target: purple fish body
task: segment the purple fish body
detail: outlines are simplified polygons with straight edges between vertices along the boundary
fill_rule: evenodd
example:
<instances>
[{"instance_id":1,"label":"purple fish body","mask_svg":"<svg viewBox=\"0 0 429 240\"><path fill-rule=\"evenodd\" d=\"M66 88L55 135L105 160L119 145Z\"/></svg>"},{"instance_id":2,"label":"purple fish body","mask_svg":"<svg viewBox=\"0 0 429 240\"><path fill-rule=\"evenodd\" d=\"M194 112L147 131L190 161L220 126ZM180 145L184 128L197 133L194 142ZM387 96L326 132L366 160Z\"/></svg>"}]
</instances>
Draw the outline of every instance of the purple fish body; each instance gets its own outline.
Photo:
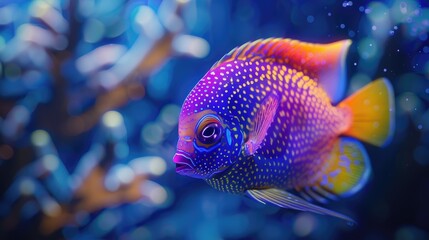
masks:
<instances>
[{"instance_id":1,"label":"purple fish body","mask_svg":"<svg viewBox=\"0 0 429 240\"><path fill-rule=\"evenodd\" d=\"M179 139L174 159L177 173L203 179L214 188L222 191L234 193L246 193L257 201L271 203L282 207L331 215L352 221L346 216L312 204L286 191L297 191L308 200L316 200L324 203L326 199L350 195L359 190L367 181L370 170L368 155L356 138L378 145L384 144L390 137L393 123L390 117L392 110L392 102L390 86L386 80L374 81L375 86L361 94L354 94L336 106L332 104L341 100L344 90L344 58L351 41L342 41L330 44L311 44L285 39L267 39L245 44L233 50L211 68L192 90L183 104L179 119ZM364 112L373 121L370 127L362 123L361 110L355 110L355 106L366 100L370 101L369 105L378 107L378 111ZM372 89L378 91L384 96L373 96L368 92ZM375 123L388 125L374 129Z\"/></svg>"}]
</instances>

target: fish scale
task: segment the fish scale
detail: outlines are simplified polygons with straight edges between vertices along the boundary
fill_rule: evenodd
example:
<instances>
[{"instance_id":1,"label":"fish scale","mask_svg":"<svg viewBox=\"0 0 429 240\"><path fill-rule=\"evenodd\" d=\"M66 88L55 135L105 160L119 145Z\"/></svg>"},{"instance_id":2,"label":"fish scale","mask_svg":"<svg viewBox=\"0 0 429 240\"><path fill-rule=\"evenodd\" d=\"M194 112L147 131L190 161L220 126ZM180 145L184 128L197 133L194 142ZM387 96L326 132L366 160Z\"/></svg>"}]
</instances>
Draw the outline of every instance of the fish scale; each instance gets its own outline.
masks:
<instances>
[{"instance_id":1,"label":"fish scale","mask_svg":"<svg viewBox=\"0 0 429 240\"><path fill-rule=\"evenodd\" d=\"M279 111L267 134L270 138L265 139L263 144L258 151L260 155L254 170L246 177L237 178L232 174L208 180L209 184L220 190L232 192L241 192L246 186L240 186L251 181L256 181L250 185L257 187L272 186L288 188L305 185L303 178L311 178L322 164L323 155L314 159L315 152L320 155L319 145L326 142L338 133L338 129L345 128L344 123L340 120L343 114L329 103L329 99L323 91L314 80L291 68L260 60L255 62L248 62L236 61L221 65L211 71L200 81L201 87L193 90L187 99L204 99L205 93L203 89L212 89L211 94L216 94L214 98L197 104L209 109L217 110L218 114L225 118L232 115L239 119L241 129L250 129L252 118L258 110L256 106L261 104L265 97L274 91L281 96ZM198 108L184 105L184 114L190 114L198 112ZM259 161L264 162L274 161L276 167L270 167L268 171L264 171L266 163L259 166ZM312 112L312 118L306 118L305 123L299 120ZM222 182L236 182L236 185L222 186ZM237 167L246 168L246 163L241 160ZM226 105L218 105L220 97L223 101ZM317 149L312 155L311 148ZM291 182L303 182L295 185ZM189 101L190 105L195 101ZM229 181L223 178L231 178ZM312 104L306 105L307 101ZM267 180L259 181L266 178Z\"/></svg>"},{"instance_id":2,"label":"fish scale","mask_svg":"<svg viewBox=\"0 0 429 240\"><path fill-rule=\"evenodd\" d=\"M332 103L339 101L344 93L345 80L344 59L350 41L346 40L328 44L312 44L286 39L266 39L247 43L227 54L213 66L191 91L185 100L179 118L179 138L176 155L173 160L176 164L176 171L181 174L203 179L214 188L222 191L234 193L246 193L257 201L273 204L282 207L330 215L352 221L349 217L312 204L286 191L293 189L301 193L307 199L323 202L341 196L349 196L360 190L367 181L370 171L369 159L362 145L350 136L378 146L386 144L392 136L393 123L393 100L391 87L388 81L384 79L377 80L345 99L336 106Z\"/></svg>"}]
</instances>

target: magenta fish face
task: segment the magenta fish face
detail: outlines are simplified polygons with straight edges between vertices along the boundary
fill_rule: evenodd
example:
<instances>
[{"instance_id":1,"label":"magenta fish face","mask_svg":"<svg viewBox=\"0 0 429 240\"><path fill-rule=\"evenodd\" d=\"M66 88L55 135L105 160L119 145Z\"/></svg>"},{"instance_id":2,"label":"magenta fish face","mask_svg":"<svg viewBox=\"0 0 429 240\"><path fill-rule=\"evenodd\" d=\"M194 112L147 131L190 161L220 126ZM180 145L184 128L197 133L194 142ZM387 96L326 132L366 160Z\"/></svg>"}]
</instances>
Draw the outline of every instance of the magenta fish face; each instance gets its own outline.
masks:
<instances>
[{"instance_id":1,"label":"magenta fish face","mask_svg":"<svg viewBox=\"0 0 429 240\"><path fill-rule=\"evenodd\" d=\"M174 155L173 160L173 161L176 165L176 172L182 175L185 175L194 177L198 178L200 176L196 173L195 168L195 166L192 161L192 157L186 152L185 152L178 150L176 154Z\"/></svg>"},{"instance_id":2,"label":"magenta fish face","mask_svg":"<svg viewBox=\"0 0 429 240\"><path fill-rule=\"evenodd\" d=\"M177 145L177 150L172 161L176 164L176 172L180 174L196 178L207 179L226 170L231 164L235 162L241 150L242 140L242 135L239 128L235 127L234 121L229 120L225 121L220 114L210 109L204 109L199 111L195 108L193 112L187 112L182 110L179 121L179 139ZM194 96L190 95L184 103L191 101ZM235 130L234 140L232 136Z\"/></svg>"}]
</instances>

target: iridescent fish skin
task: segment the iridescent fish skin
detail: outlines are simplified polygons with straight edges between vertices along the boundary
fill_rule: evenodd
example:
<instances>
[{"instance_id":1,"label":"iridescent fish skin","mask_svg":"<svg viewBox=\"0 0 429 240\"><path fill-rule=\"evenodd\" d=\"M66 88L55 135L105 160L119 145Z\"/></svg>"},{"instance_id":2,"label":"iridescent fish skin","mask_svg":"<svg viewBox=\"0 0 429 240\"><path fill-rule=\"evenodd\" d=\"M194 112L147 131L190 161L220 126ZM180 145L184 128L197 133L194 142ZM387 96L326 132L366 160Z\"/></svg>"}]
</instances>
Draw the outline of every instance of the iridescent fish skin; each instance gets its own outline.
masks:
<instances>
[{"instance_id":1,"label":"iridescent fish skin","mask_svg":"<svg viewBox=\"0 0 429 240\"><path fill-rule=\"evenodd\" d=\"M348 99L334 107L333 102L338 102L343 95L345 73L343 63L350 41L342 41L325 45L303 43L287 39L268 39L248 43L232 51L212 67L191 91L183 104L179 119L179 140L174 161L177 165L176 171L181 174L204 179L214 188L225 192L240 193L246 192L258 201L268 202L284 207L311 211L349 219L332 212L324 212L311 204L304 208L281 203L278 192L251 192L260 189L294 189L311 198L322 201L332 195L349 195L360 189L367 180L370 169L367 156L360 144L355 139L339 137L346 135L365 140L376 145L383 145L390 137L393 124L386 108L393 109L388 82L384 80L378 80L376 86L371 88L383 93L382 100L373 101L369 104L378 104L382 111L366 113L371 121L389 125L386 129L370 129L364 137L360 131L369 127L360 120L362 114L355 114L354 106L361 104L359 96ZM287 192L280 192L286 200ZM389 115L379 120L380 114ZM355 179L349 175L356 175Z\"/></svg>"},{"instance_id":2,"label":"iridescent fish skin","mask_svg":"<svg viewBox=\"0 0 429 240\"><path fill-rule=\"evenodd\" d=\"M212 114L218 117L223 123L224 127L232 132L231 136L234 141L228 146L226 136L216 148L207 150L198 146L198 142L193 142L192 148L186 152L195 152L194 164L204 178L221 168L233 165L229 172L208 180L211 185L217 189L230 192L240 192L250 188L257 188L269 186L287 188L303 185L312 180L323 165L328 147L341 131L346 128L349 120L343 121L348 114L347 109L338 109L332 106L325 92L310 78L298 70L275 64L267 63L263 58L255 61L235 61L223 64L208 72L191 92L185 101L180 116L179 124L180 128L179 133L181 137L193 135L195 121L188 125L186 121L190 119L199 119L201 115ZM264 144L259 148L257 156L245 156L242 138L246 139L252 126L254 116L259 107L263 102L271 94L280 101L278 112L268 131ZM186 151L185 144L192 144L180 139L178 149ZM193 131L189 135L184 133L187 126Z\"/></svg>"}]
</instances>

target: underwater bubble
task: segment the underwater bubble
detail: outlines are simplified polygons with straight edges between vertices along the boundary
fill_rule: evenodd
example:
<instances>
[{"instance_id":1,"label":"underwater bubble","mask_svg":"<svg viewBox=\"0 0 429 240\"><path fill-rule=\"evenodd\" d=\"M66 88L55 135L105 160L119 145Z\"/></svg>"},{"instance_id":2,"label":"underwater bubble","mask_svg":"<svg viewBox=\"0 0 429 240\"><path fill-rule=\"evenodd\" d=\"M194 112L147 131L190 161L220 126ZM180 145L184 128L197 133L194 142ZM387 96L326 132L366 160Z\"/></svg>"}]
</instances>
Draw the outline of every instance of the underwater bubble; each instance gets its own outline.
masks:
<instances>
[{"instance_id":1,"label":"underwater bubble","mask_svg":"<svg viewBox=\"0 0 429 240\"><path fill-rule=\"evenodd\" d=\"M332 16L332 13L330 12L329 11L327 15L329 16Z\"/></svg>"},{"instance_id":2,"label":"underwater bubble","mask_svg":"<svg viewBox=\"0 0 429 240\"><path fill-rule=\"evenodd\" d=\"M429 94L429 88L426 88L425 93Z\"/></svg>"},{"instance_id":3,"label":"underwater bubble","mask_svg":"<svg viewBox=\"0 0 429 240\"><path fill-rule=\"evenodd\" d=\"M307 17L307 22L309 23L313 23L315 19L314 20L314 16L310 15L308 16Z\"/></svg>"},{"instance_id":4,"label":"underwater bubble","mask_svg":"<svg viewBox=\"0 0 429 240\"><path fill-rule=\"evenodd\" d=\"M123 118L121 114L119 112L115 111L109 111L105 113L102 118L102 122L106 127L113 128L121 126L123 123Z\"/></svg>"},{"instance_id":5,"label":"underwater bubble","mask_svg":"<svg viewBox=\"0 0 429 240\"><path fill-rule=\"evenodd\" d=\"M33 195L34 192L36 187L33 181L29 178L25 178L20 182L19 186L19 190L22 195Z\"/></svg>"},{"instance_id":6,"label":"underwater bubble","mask_svg":"<svg viewBox=\"0 0 429 240\"><path fill-rule=\"evenodd\" d=\"M167 166L165 160L159 157L153 157L151 161L150 160L148 169L152 175L159 176L163 174L166 170Z\"/></svg>"},{"instance_id":7,"label":"underwater bubble","mask_svg":"<svg viewBox=\"0 0 429 240\"><path fill-rule=\"evenodd\" d=\"M174 38L172 43L173 47L173 48L177 53L187 55L198 58L201 58L206 57L210 50L210 46L208 42L204 39L202 38L189 35L185 35L183 34Z\"/></svg>"},{"instance_id":8,"label":"underwater bubble","mask_svg":"<svg viewBox=\"0 0 429 240\"><path fill-rule=\"evenodd\" d=\"M60 160L59 161L58 157L52 154L48 154L48 155L43 156L42 161L43 167L48 171L52 172L56 170L58 168Z\"/></svg>"},{"instance_id":9,"label":"underwater bubble","mask_svg":"<svg viewBox=\"0 0 429 240\"><path fill-rule=\"evenodd\" d=\"M405 2L401 2L400 5L400 9L401 13L405 14L406 12L407 14L407 3Z\"/></svg>"},{"instance_id":10,"label":"underwater bubble","mask_svg":"<svg viewBox=\"0 0 429 240\"><path fill-rule=\"evenodd\" d=\"M162 127L157 123L153 122L149 122L151 123L147 123L143 128L141 133L142 139L145 143L147 143L151 145L155 145L160 143L163 140L164 136L164 131Z\"/></svg>"},{"instance_id":11,"label":"underwater bubble","mask_svg":"<svg viewBox=\"0 0 429 240\"><path fill-rule=\"evenodd\" d=\"M384 67L383 72L387 72L387 69L385 68Z\"/></svg>"},{"instance_id":12,"label":"underwater bubble","mask_svg":"<svg viewBox=\"0 0 429 240\"><path fill-rule=\"evenodd\" d=\"M390 10L390 14L395 22L403 22L403 23L412 21L411 18L413 14L419 7L417 2L413 0L397 0L395 1L394 1Z\"/></svg>"},{"instance_id":13,"label":"underwater bubble","mask_svg":"<svg viewBox=\"0 0 429 240\"><path fill-rule=\"evenodd\" d=\"M99 20L94 18L89 18L91 19L87 20L84 26L83 35L84 40L89 43L94 43L99 41L102 39L105 32L105 27L104 23Z\"/></svg>"},{"instance_id":14,"label":"underwater bubble","mask_svg":"<svg viewBox=\"0 0 429 240\"><path fill-rule=\"evenodd\" d=\"M132 169L129 166L120 164L122 165L118 165L117 170L116 168L115 174L117 178L121 184L127 184L131 183L134 179L134 173Z\"/></svg>"},{"instance_id":15,"label":"underwater bubble","mask_svg":"<svg viewBox=\"0 0 429 240\"><path fill-rule=\"evenodd\" d=\"M107 191L113 192L119 189L120 185L120 183L116 177L114 173L115 169L115 167L113 167L113 168L109 170L104 179L104 187L105 187Z\"/></svg>"},{"instance_id":16,"label":"underwater bubble","mask_svg":"<svg viewBox=\"0 0 429 240\"><path fill-rule=\"evenodd\" d=\"M129 164L136 174L151 174L157 176L162 175L166 170L167 166L165 161L163 158L156 156L150 156L148 157L142 157L131 160Z\"/></svg>"},{"instance_id":17,"label":"underwater bubble","mask_svg":"<svg viewBox=\"0 0 429 240\"><path fill-rule=\"evenodd\" d=\"M161 121L169 126L173 126L177 125L180 111L180 107L176 105L172 104L168 104L162 109L160 115L160 119Z\"/></svg>"},{"instance_id":18,"label":"underwater bubble","mask_svg":"<svg viewBox=\"0 0 429 240\"><path fill-rule=\"evenodd\" d=\"M389 19L389 11L388 7L384 4L380 2L372 2L368 5L368 9L372 10L368 13L368 18L370 19L372 23L380 23L384 22Z\"/></svg>"},{"instance_id":19,"label":"underwater bubble","mask_svg":"<svg viewBox=\"0 0 429 240\"><path fill-rule=\"evenodd\" d=\"M423 49L424 54L425 53L429 53L429 47L428 46L424 46Z\"/></svg>"},{"instance_id":20,"label":"underwater bubble","mask_svg":"<svg viewBox=\"0 0 429 240\"><path fill-rule=\"evenodd\" d=\"M415 94L411 92L404 92L406 93L402 93L398 98L398 101L399 105L403 110L407 112L411 112L416 111L421 109L422 104L420 98Z\"/></svg>"},{"instance_id":21,"label":"underwater bubble","mask_svg":"<svg viewBox=\"0 0 429 240\"><path fill-rule=\"evenodd\" d=\"M300 213L296 218L293 226L293 230L296 235L300 237L305 237L309 235L314 231L316 223L316 220L313 215L305 213Z\"/></svg>"},{"instance_id":22,"label":"underwater bubble","mask_svg":"<svg viewBox=\"0 0 429 240\"><path fill-rule=\"evenodd\" d=\"M364 12L365 11L365 7L364 6L360 6L359 9L360 12Z\"/></svg>"},{"instance_id":23,"label":"underwater bubble","mask_svg":"<svg viewBox=\"0 0 429 240\"><path fill-rule=\"evenodd\" d=\"M60 205L55 201L51 199L43 199L41 204L42 206L43 212L47 215L53 217L57 216L60 213L61 209Z\"/></svg>"},{"instance_id":24,"label":"underwater bubble","mask_svg":"<svg viewBox=\"0 0 429 240\"><path fill-rule=\"evenodd\" d=\"M345 24L340 24L340 28L343 29L345 28Z\"/></svg>"},{"instance_id":25,"label":"underwater bubble","mask_svg":"<svg viewBox=\"0 0 429 240\"><path fill-rule=\"evenodd\" d=\"M141 193L148 197L152 204L160 205L163 204L167 199L168 195L167 191L160 185L158 183L148 180L144 181L140 187L140 189Z\"/></svg>"},{"instance_id":26,"label":"underwater bubble","mask_svg":"<svg viewBox=\"0 0 429 240\"><path fill-rule=\"evenodd\" d=\"M343 7L349 7L353 6L353 2L351 1L344 1L342 4Z\"/></svg>"},{"instance_id":27,"label":"underwater bubble","mask_svg":"<svg viewBox=\"0 0 429 240\"><path fill-rule=\"evenodd\" d=\"M379 53L379 48L377 43L373 38L369 38L369 37L361 40L358 44L358 52L361 58L366 59L372 58L378 55Z\"/></svg>"},{"instance_id":28,"label":"underwater bubble","mask_svg":"<svg viewBox=\"0 0 429 240\"><path fill-rule=\"evenodd\" d=\"M135 178L135 174L133 170L130 166L123 164L116 164L108 171L107 175L104 180L104 184L105 188L109 191L115 191L119 189L121 185L125 185L131 183Z\"/></svg>"},{"instance_id":29,"label":"underwater bubble","mask_svg":"<svg viewBox=\"0 0 429 240\"><path fill-rule=\"evenodd\" d=\"M352 38L356 35L354 31L350 30L349 29L348 35L351 39Z\"/></svg>"},{"instance_id":30,"label":"underwater bubble","mask_svg":"<svg viewBox=\"0 0 429 240\"><path fill-rule=\"evenodd\" d=\"M51 140L49 135L46 131L42 130L37 130L33 132L31 136L31 140L32 144L38 147L41 147L45 146L49 144Z\"/></svg>"}]
</instances>

